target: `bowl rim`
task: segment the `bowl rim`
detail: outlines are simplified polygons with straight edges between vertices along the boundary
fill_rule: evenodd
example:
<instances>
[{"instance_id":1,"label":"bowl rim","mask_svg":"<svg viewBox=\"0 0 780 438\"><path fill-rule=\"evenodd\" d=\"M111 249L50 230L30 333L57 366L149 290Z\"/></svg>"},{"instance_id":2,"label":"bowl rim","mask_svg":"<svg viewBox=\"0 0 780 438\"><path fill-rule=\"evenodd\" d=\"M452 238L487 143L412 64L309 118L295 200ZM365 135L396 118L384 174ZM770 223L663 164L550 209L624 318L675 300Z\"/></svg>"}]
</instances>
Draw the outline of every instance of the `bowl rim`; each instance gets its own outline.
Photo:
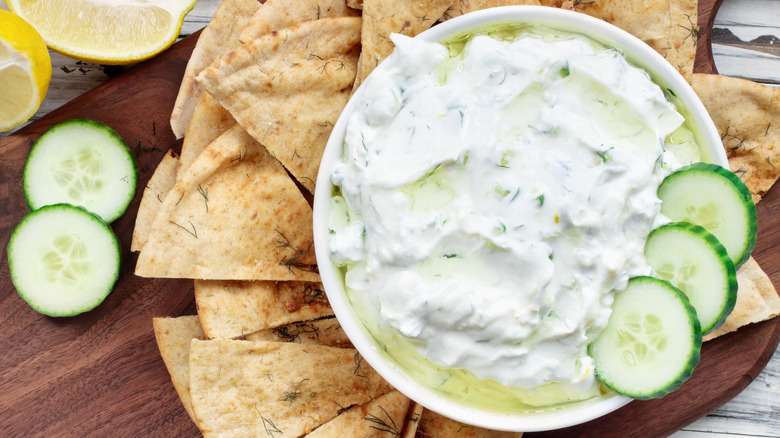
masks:
<instances>
[{"instance_id":1,"label":"bowl rim","mask_svg":"<svg viewBox=\"0 0 780 438\"><path fill-rule=\"evenodd\" d=\"M426 408L463 423L496 430L529 432L551 430L577 425L606 415L629 403L633 399L620 395L609 396L561 408L535 413L499 412L462 404L437 393L417 381L382 356L350 304L332 263L319 263L321 280L332 308L342 327L354 346L369 364L390 384L411 399ZM659 79L672 89L689 112L693 123L698 129L712 162L728 168L728 162L715 126L705 108L689 84L669 62L638 38L606 22L579 12L543 6L518 5L497 7L473 12L442 22L414 37L433 43L476 27L507 22L535 22L557 26L565 26L567 31L583 34L632 55L632 63L652 73L655 83ZM330 170L341 155L346 125L364 88L362 84L350 99L335 124L324 151L317 179L317 186L322 189L315 192L313 206L313 226L315 253L318 260L329 260L328 247L327 211L331 190L322 188L330 187Z\"/></svg>"}]
</instances>

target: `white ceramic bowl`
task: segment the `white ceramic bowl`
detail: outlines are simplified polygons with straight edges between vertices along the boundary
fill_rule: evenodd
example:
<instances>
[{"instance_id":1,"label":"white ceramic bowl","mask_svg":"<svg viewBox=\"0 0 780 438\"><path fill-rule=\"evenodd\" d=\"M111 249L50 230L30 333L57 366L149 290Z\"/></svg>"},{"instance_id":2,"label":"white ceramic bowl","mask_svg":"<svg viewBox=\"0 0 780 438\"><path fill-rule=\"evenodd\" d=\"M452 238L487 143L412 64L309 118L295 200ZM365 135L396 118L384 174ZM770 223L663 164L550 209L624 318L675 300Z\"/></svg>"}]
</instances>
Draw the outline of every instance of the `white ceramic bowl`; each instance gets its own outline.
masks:
<instances>
[{"instance_id":1,"label":"white ceramic bowl","mask_svg":"<svg viewBox=\"0 0 780 438\"><path fill-rule=\"evenodd\" d=\"M379 352L374 341L357 316L343 288L339 273L329 259L329 235L327 227L327 212L331 190L330 176L333 165L340 159L348 116L354 111L356 98L362 93L360 88L344 109L332 132L321 162L314 201L314 240L321 277L331 305L341 325L357 349L374 369L401 392L429 409L465 423L492 429L516 431L539 431L567 427L594 419L616 410L629 402L629 398L617 395L598 398L571 406L534 413L512 413L490 411L463 404L441 395L408 375ZM698 127L710 160L725 167L728 163L717 132L706 110L689 85L670 64L656 52L637 38L605 22L580 13L554 8L534 6L509 6L474 12L439 24L416 37L428 41L440 41L475 27L512 22L533 22L584 34L606 45L618 48L636 65L650 72L657 84L674 91L688 111L690 120Z\"/></svg>"}]
</instances>

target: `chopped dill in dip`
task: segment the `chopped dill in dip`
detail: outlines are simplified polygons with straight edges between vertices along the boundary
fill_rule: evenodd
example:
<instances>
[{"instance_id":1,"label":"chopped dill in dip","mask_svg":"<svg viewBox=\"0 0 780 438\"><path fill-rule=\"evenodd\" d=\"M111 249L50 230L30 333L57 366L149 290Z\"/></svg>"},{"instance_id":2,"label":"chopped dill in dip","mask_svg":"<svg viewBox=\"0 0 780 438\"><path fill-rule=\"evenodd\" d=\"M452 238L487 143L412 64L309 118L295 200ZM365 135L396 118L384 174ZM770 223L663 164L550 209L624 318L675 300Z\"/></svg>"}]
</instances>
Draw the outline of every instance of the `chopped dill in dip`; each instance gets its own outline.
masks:
<instances>
[{"instance_id":1,"label":"chopped dill in dip","mask_svg":"<svg viewBox=\"0 0 780 438\"><path fill-rule=\"evenodd\" d=\"M396 50L364 83L347 127L342 157L330 176L335 189L329 207L330 251L332 262L342 270L349 301L365 310L363 322L377 342L399 359L399 365L449 395L483 391L482 404L500 404L518 398L524 406L543 406L590 398L601 394L586 347L607 324L614 291L624 288L631 277L651 273L642 255L647 234L662 221L656 187L671 170L701 158L693 133L647 72L629 64L617 50L605 47L583 36L542 27L528 26L495 38L482 33L450 46L392 35Z\"/></svg>"}]
</instances>

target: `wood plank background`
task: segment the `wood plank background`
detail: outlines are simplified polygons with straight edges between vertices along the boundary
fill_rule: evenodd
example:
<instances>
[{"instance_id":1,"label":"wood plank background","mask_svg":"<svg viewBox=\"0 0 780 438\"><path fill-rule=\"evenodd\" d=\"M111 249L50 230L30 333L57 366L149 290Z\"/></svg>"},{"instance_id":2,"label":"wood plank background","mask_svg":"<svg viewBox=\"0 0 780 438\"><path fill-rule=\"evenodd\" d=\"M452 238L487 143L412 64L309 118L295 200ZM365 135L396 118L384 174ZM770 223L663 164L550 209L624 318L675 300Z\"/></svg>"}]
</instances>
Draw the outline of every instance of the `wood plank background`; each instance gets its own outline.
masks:
<instances>
[{"instance_id":1,"label":"wood plank background","mask_svg":"<svg viewBox=\"0 0 780 438\"><path fill-rule=\"evenodd\" d=\"M715 20L712 38L712 49L718 71L722 74L742 77L773 85L780 84L780 13L780 0L723 0ZM780 348L764 369L748 387L728 403L673 435L676 438L710 438L728 436L780 437ZM50 112L122 72L126 68L101 66L78 61L53 53L54 74L47 97L34 120ZM182 38L197 31L207 23L220 1L216 0L199 0L186 19L182 31ZM83 335L90 323L86 320L81 324L73 324L65 330L30 333L30 342L56 335L64 343L69 336ZM85 341L104 338L122 330L132 330L121 325L128 315L116 314L117 324L102 325L89 328ZM138 303L141 310L155 306L169 310L169 314L190 313L189 302L166 301L163 296L155 303ZM109 422L110 416L120 414L129 406L141 406L149 400L128 400L106 407L105 412L96 415L95 421ZM30 364L30 373L47 372L47 367L57 363L58 357L46 357ZM168 382L163 379L159 382L164 389L157 394L158 402L177 402ZM129 339L128 348L136 351L154 347L147 338ZM120 363L122 358L94 357L87 355L81 360L93 360L100 364ZM75 383L65 380L62 373L50 377L60 385L70 385ZM10 317L10 313L24 309L5 309L0 315L0 323ZM170 436L172 431L192 430L173 424L164 435ZM159 363L134 364L140 368L159 365ZM71 414L75 418L88 413L76 411ZM133 382L115 382L118 388ZM0 0L0 8L7 9L4 1ZM173 288L188 288L186 283ZM100 366L91 369L100 373ZM25 376L18 376L23 383ZM3 133L0 138L9 134Z\"/></svg>"}]
</instances>

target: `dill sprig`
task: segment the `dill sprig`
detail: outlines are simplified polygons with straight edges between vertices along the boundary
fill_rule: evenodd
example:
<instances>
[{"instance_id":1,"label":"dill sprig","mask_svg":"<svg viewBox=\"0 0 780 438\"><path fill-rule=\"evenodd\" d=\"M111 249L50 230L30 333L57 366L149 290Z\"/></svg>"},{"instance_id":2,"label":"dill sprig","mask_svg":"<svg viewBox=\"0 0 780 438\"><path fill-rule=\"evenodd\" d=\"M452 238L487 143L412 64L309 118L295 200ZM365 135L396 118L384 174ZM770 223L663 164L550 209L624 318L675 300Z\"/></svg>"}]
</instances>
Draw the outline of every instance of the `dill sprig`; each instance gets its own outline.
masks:
<instances>
[{"instance_id":1,"label":"dill sprig","mask_svg":"<svg viewBox=\"0 0 780 438\"><path fill-rule=\"evenodd\" d=\"M171 220L169 220L170 223L182 229L186 232L193 236L197 239L198 238L197 231L194 225L191 221L188 221L192 228L192 231L191 231L185 227Z\"/></svg>"},{"instance_id":2,"label":"dill sprig","mask_svg":"<svg viewBox=\"0 0 780 438\"><path fill-rule=\"evenodd\" d=\"M283 432L275 426L272 420L268 419L261 415L260 414L261 421L262 419L263 426L267 435L273 438L277 434L283 434Z\"/></svg>"},{"instance_id":3,"label":"dill sprig","mask_svg":"<svg viewBox=\"0 0 780 438\"><path fill-rule=\"evenodd\" d=\"M292 326L283 326L275 328L273 331L276 335L286 342L294 342L299 341L302 334L313 333L319 341L319 331L312 325L307 323L303 323Z\"/></svg>"},{"instance_id":4,"label":"dill sprig","mask_svg":"<svg viewBox=\"0 0 780 438\"><path fill-rule=\"evenodd\" d=\"M205 189L200 185L198 185L198 187L197 191L202 195L204 199L206 212L210 211L209 210L208 203L209 199L208 197L207 190Z\"/></svg>"},{"instance_id":5,"label":"dill sprig","mask_svg":"<svg viewBox=\"0 0 780 438\"><path fill-rule=\"evenodd\" d=\"M327 299L324 290L321 289L308 284L304 285L304 301L306 304L310 304L315 301L324 301Z\"/></svg>"},{"instance_id":6,"label":"dill sprig","mask_svg":"<svg viewBox=\"0 0 780 438\"><path fill-rule=\"evenodd\" d=\"M358 353L356 352L353 359L355 364L355 368L353 372L353 374L359 377L364 378L368 378L366 375L362 374L361 375L362 371L361 369L363 361L363 357Z\"/></svg>"},{"instance_id":7,"label":"dill sprig","mask_svg":"<svg viewBox=\"0 0 780 438\"><path fill-rule=\"evenodd\" d=\"M305 250L293 246L287 237L279 230L275 230L280 236L282 240L276 240L277 248L288 248L293 250L294 254L290 257L285 255L279 264L287 267L290 272L295 268L308 272L318 272L316 265L306 264L300 261L305 256L308 254L312 246L312 242L310 242Z\"/></svg>"},{"instance_id":8,"label":"dill sprig","mask_svg":"<svg viewBox=\"0 0 780 438\"><path fill-rule=\"evenodd\" d=\"M693 44L696 48L698 37L699 29L696 25L692 20L690 14L685 14L689 22L689 27L684 25L678 24L678 26L688 31L690 33L684 38L683 42L685 42L688 38L692 38Z\"/></svg>"},{"instance_id":9,"label":"dill sprig","mask_svg":"<svg viewBox=\"0 0 780 438\"><path fill-rule=\"evenodd\" d=\"M389 423L383 419L373 414L370 414L363 418L365 420L372 423L371 428L383 432L385 432L397 437L400 436L400 432L397 426L392 418L384 408L385 407L380 406L380 408L389 421Z\"/></svg>"}]
</instances>

